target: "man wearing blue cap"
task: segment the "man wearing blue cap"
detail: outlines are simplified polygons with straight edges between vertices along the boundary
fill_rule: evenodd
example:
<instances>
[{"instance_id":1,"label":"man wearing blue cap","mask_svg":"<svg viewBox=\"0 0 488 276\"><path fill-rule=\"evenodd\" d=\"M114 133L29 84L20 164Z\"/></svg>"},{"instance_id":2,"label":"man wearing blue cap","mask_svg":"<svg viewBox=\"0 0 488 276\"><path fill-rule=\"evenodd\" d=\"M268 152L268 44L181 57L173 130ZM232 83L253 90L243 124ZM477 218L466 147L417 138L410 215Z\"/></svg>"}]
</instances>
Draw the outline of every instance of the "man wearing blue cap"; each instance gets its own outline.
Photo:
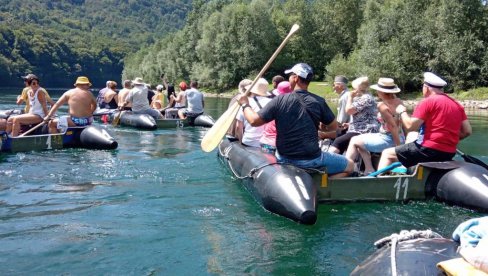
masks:
<instances>
[{"instance_id":1,"label":"man wearing blue cap","mask_svg":"<svg viewBox=\"0 0 488 276\"><path fill-rule=\"evenodd\" d=\"M452 160L456 152L456 147L460 140L469 136L472 132L471 126L468 120L463 107L456 101L443 92L443 88L447 83L441 78L430 72L424 73L423 94L424 98L416 107L411 117L407 114L406 107L400 104L396 109L396 113L399 115L404 127L409 131L419 131L419 135L416 141L392 148L385 149L382 154L378 168L379 170L394 162L399 161L406 167L412 166L422 162L438 162Z\"/></svg>"},{"instance_id":2,"label":"man wearing blue cap","mask_svg":"<svg viewBox=\"0 0 488 276\"><path fill-rule=\"evenodd\" d=\"M317 131L319 127L323 130L337 130L337 122L334 115L323 98L308 92L308 86L313 77L313 70L308 64L300 63L285 71L285 74L289 74L289 81L294 93L282 94L276 97L264 107L256 113L250 106L248 98L243 95L238 99L246 119L253 127L260 126L275 119L277 132L276 145L276 157L279 162L289 163L302 168L314 168L327 167L328 174L340 177L349 174L353 169L353 162L345 157L334 153L322 152L319 147Z\"/></svg>"}]
</instances>

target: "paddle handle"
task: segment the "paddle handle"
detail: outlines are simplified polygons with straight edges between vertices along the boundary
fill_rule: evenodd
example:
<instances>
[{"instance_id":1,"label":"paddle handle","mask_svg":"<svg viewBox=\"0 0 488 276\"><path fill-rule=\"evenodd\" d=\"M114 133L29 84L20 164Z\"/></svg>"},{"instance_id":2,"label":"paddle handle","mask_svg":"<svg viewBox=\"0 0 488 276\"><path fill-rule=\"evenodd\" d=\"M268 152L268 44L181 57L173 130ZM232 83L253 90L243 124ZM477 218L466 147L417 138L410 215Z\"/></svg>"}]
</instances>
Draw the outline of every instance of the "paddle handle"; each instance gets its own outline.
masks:
<instances>
[{"instance_id":1,"label":"paddle handle","mask_svg":"<svg viewBox=\"0 0 488 276\"><path fill-rule=\"evenodd\" d=\"M27 135L33 132L40 127L46 124L45 120L44 122L43 120L42 122L25 132L18 136L18 137L22 137Z\"/></svg>"},{"instance_id":2,"label":"paddle handle","mask_svg":"<svg viewBox=\"0 0 488 276\"><path fill-rule=\"evenodd\" d=\"M299 29L299 25L298 24L294 24L290 30L288 34L264 66L255 78L251 84L245 92L245 96L249 96L251 92L250 93L251 90L257 82L264 74L275 59L284 47L293 34Z\"/></svg>"},{"instance_id":3,"label":"paddle handle","mask_svg":"<svg viewBox=\"0 0 488 276\"><path fill-rule=\"evenodd\" d=\"M232 124L238 112L240 107L237 101L226 110L220 117L205 135L201 142L201 147L204 152L209 152L216 148L220 142L227 132L227 131ZM298 24L294 24L288 34L261 70L248 88L245 92L245 96L249 96L250 92L253 87L266 71L288 41L291 37L299 28Z\"/></svg>"}]
</instances>

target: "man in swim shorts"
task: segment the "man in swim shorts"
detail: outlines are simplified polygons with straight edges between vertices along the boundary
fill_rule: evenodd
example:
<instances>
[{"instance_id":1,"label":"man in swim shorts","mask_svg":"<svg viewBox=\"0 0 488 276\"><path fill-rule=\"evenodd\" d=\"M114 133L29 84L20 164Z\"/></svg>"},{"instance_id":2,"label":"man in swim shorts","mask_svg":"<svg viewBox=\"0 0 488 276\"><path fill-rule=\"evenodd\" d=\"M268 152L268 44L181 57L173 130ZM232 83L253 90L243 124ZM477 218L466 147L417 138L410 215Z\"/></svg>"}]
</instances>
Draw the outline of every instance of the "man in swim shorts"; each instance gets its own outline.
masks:
<instances>
[{"instance_id":1,"label":"man in swim shorts","mask_svg":"<svg viewBox=\"0 0 488 276\"><path fill-rule=\"evenodd\" d=\"M45 122L49 122L49 133L58 133L60 129L64 130L70 126L85 126L90 125L93 121L93 113L97 106L96 100L92 93L88 90L91 84L88 78L83 76L78 78L74 84L76 88L69 90L63 94L51 109L44 119ZM65 103L68 103L69 109L69 116L63 116L60 118L51 120L51 116L55 113L57 109Z\"/></svg>"}]
</instances>

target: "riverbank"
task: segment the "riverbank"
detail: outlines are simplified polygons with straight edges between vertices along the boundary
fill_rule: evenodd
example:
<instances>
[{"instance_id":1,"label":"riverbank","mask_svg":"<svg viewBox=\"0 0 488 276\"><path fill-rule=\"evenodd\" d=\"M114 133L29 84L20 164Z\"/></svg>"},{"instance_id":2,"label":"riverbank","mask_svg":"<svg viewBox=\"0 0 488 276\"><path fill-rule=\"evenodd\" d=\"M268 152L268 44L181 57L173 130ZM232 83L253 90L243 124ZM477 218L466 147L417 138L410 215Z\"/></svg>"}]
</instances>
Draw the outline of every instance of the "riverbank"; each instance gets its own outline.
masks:
<instances>
[{"instance_id":1,"label":"riverbank","mask_svg":"<svg viewBox=\"0 0 488 276\"><path fill-rule=\"evenodd\" d=\"M488 87L481 88L478 88L466 91L461 91L449 94L449 96L457 100L465 109L488 109ZM309 87L309 91L322 97L331 102L337 103L338 99L337 94L333 93L332 86L325 82L312 82ZM399 96L404 102L407 107L414 107L422 99L422 95L421 91L416 93L400 93ZM204 92L205 97L231 98L238 93L237 89L229 92L221 93Z\"/></svg>"}]
</instances>

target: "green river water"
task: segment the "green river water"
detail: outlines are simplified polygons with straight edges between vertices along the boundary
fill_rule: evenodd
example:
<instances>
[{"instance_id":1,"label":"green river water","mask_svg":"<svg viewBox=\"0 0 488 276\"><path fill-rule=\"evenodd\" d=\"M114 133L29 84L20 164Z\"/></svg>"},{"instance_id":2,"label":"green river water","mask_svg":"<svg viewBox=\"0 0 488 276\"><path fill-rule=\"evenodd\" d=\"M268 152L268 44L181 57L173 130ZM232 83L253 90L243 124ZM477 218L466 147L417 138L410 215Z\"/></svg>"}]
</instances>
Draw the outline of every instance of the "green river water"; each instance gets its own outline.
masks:
<instances>
[{"instance_id":1,"label":"green river water","mask_svg":"<svg viewBox=\"0 0 488 276\"><path fill-rule=\"evenodd\" d=\"M9 154L0 153L0 275L7 275L254 275L347 275L363 260L374 251L373 241L404 229L431 229L449 238L456 226L467 219L487 215L481 213L432 201L417 201L406 204L392 203L364 203L320 205L318 209L318 222L312 226L300 225L272 214L261 208L241 185L219 161L215 152L205 153L200 150L200 141L207 129L194 128L148 131L142 131L121 127L103 126L119 143L118 149L113 151L98 151L77 149ZM488 113L480 112L469 114L474 131L473 136L462 142L460 148L467 153L488 162L488 148L486 144L488 124ZM206 102L206 111L217 119L227 106L228 99L208 98ZM0 109L16 108L14 99L21 89L2 89L0 93ZM55 99L62 92L50 91Z\"/></svg>"}]
</instances>

